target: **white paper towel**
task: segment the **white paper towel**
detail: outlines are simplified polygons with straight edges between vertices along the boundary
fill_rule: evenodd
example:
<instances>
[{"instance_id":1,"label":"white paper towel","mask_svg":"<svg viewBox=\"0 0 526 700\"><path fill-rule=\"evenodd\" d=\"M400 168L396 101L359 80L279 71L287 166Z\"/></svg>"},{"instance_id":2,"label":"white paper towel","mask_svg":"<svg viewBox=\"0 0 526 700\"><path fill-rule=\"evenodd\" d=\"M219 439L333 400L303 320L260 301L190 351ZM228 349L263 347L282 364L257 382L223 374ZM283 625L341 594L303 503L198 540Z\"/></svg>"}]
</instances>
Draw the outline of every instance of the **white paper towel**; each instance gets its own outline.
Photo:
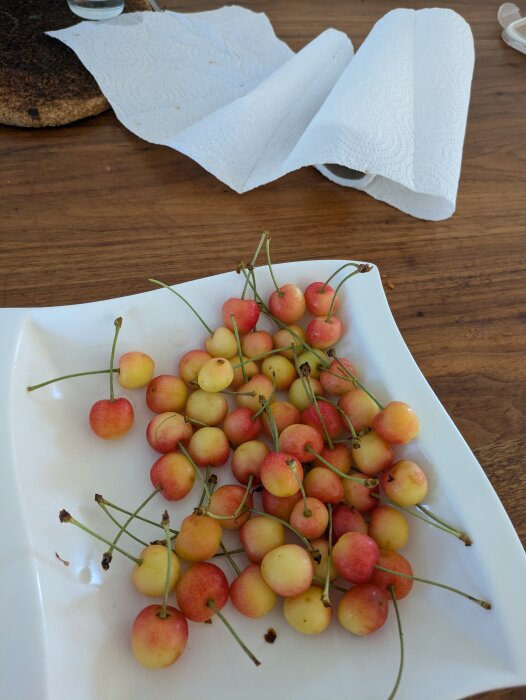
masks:
<instances>
[{"instance_id":1,"label":"white paper towel","mask_svg":"<svg viewBox=\"0 0 526 700\"><path fill-rule=\"evenodd\" d=\"M276 37L266 16L233 5L215 11L190 14L168 12L126 14L105 22L85 22L50 34L71 47L94 77L122 123L141 138L182 151L240 194L307 165L314 165L335 182L360 189L415 216L438 221L451 216L455 209L474 58L473 40L468 24L453 11L442 9L412 10L400 9L390 12L377 23L355 57L348 36L329 28L296 55ZM356 182L340 177L321 165L336 164L369 174Z\"/></svg>"}]
</instances>

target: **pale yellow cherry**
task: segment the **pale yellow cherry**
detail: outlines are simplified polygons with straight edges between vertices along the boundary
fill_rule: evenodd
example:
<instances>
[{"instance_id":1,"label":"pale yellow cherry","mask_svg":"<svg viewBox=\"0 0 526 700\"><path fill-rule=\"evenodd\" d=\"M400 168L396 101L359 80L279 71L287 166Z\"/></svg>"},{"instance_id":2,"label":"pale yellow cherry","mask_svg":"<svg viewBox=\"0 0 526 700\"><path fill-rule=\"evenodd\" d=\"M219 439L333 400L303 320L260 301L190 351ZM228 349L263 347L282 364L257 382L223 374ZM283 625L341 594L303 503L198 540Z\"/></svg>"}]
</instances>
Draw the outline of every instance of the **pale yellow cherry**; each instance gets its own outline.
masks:
<instances>
[{"instance_id":1,"label":"pale yellow cherry","mask_svg":"<svg viewBox=\"0 0 526 700\"><path fill-rule=\"evenodd\" d=\"M275 593L286 597L298 595L308 589L312 582L313 572L313 566L311 558L307 551L299 545L293 544L285 544L272 550L265 555L261 563L261 572L265 581Z\"/></svg>"},{"instance_id":2,"label":"pale yellow cherry","mask_svg":"<svg viewBox=\"0 0 526 700\"><path fill-rule=\"evenodd\" d=\"M307 351L298 356L298 366L301 367L304 363L308 363L310 367L310 376L317 379L319 378L323 366L328 367L330 363L330 361L326 353L322 350L310 350L312 351Z\"/></svg>"},{"instance_id":3,"label":"pale yellow cherry","mask_svg":"<svg viewBox=\"0 0 526 700\"><path fill-rule=\"evenodd\" d=\"M140 555L141 563L134 566L132 573L132 579L136 589L145 595L155 597L162 597L164 593L167 571L168 558L165 545L156 544L150 545L143 550ZM176 554L172 552L171 557L169 587L170 591L174 589L180 574L180 563Z\"/></svg>"},{"instance_id":4,"label":"pale yellow cherry","mask_svg":"<svg viewBox=\"0 0 526 700\"><path fill-rule=\"evenodd\" d=\"M305 592L293 597L287 597L284 602L283 609L284 615L287 622L293 629L303 634L312 635L319 634L325 630L330 623L332 615L332 611L331 607L325 607L321 599L323 591L320 587L314 586L310 586Z\"/></svg>"},{"instance_id":5,"label":"pale yellow cherry","mask_svg":"<svg viewBox=\"0 0 526 700\"><path fill-rule=\"evenodd\" d=\"M297 376L295 367L291 361L284 356L279 354L275 354L264 359L262 365L262 374L272 379L275 375L276 387L277 391L288 390L291 385Z\"/></svg>"},{"instance_id":6,"label":"pale yellow cherry","mask_svg":"<svg viewBox=\"0 0 526 700\"><path fill-rule=\"evenodd\" d=\"M119 359L119 366L118 381L121 386L128 389L133 389L142 387L147 385L153 377L155 368L155 364L152 358L146 354L138 351L134 351L123 354Z\"/></svg>"},{"instance_id":7,"label":"pale yellow cherry","mask_svg":"<svg viewBox=\"0 0 526 700\"><path fill-rule=\"evenodd\" d=\"M230 385L234 376L234 371L228 359L221 357L214 357L203 365L198 375L198 383L200 388L204 391L212 393L222 391Z\"/></svg>"},{"instance_id":8,"label":"pale yellow cherry","mask_svg":"<svg viewBox=\"0 0 526 700\"><path fill-rule=\"evenodd\" d=\"M234 357L237 353L237 342L234 333L226 327L218 327L205 341L206 351L213 357L226 358L228 359Z\"/></svg>"},{"instance_id":9,"label":"pale yellow cherry","mask_svg":"<svg viewBox=\"0 0 526 700\"><path fill-rule=\"evenodd\" d=\"M289 387L288 401L293 405L301 412L308 408L311 404L306 388L301 378L296 378ZM315 395L324 395L324 390L319 380L311 377L310 382L313 391Z\"/></svg>"},{"instance_id":10,"label":"pale yellow cherry","mask_svg":"<svg viewBox=\"0 0 526 700\"><path fill-rule=\"evenodd\" d=\"M228 403L224 395L218 392L212 393L200 389L189 395L186 405L185 412L186 416L204 423L210 426L215 426L223 421L228 412Z\"/></svg>"}]
</instances>

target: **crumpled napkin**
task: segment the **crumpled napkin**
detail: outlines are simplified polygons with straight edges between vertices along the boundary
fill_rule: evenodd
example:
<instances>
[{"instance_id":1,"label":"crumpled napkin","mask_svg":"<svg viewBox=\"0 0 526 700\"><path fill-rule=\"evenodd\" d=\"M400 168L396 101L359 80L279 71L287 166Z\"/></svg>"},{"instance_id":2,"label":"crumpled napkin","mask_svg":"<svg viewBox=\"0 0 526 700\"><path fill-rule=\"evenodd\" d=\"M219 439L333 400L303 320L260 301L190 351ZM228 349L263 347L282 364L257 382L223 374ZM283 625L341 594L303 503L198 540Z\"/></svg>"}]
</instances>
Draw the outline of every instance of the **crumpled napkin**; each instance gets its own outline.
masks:
<instances>
[{"instance_id":1,"label":"crumpled napkin","mask_svg":"<svg viewBox=\"0 0 526 700\"><path fill-rule=\"evenodd\" d=\"M245 192L307 165L313 165L334 182L360 189L414 216L435 221L451 216L455 208L474 59L473 39L468 24L450 9L393 10L377 23L355 56L350 38L333 28L325 31L296 54L276 37L267 17L233 5L214 11L188 14L170 12L126 14L105 22L84 22L67 29L48 33L72 48L96 80L121 122L130 130L147 141L168 146L187 155L237 192ZM347 168L366 174L349 180Z\"/></svg>"}]
</instances>

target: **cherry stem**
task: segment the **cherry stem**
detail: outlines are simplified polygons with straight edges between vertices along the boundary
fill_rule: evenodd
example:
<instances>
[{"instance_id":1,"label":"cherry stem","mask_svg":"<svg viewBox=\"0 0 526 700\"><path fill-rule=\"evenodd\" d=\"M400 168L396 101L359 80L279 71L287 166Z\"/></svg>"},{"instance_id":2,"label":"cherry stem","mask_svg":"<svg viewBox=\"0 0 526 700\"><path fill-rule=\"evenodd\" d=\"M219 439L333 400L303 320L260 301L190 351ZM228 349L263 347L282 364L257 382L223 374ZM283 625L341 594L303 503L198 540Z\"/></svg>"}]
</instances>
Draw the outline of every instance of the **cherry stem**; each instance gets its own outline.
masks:
<instances>
[{"instance_id":1,"label":"cherry stem","mask_svg":"<svg viewBox=\"0 0 526 700\"><path fill-rule=\"evenodd\" d=\"M240 569L232 558L231 556L232 552L229 552L225 546L221 540L220 547L222 551L214 556L225 556L238 577L241 573ZM240 550L243 551L245 550Z\"/></svg>"},{"instance_id":2,"label":"cherry stem","mask_svg":"<svg viewBox=\"0 0 526 700\"><path fill-rule=\"evenodd\" d=\"M394 585L390 584L387 588L391 596L394 605L397 623L400 645L400 659L398 672L394 686L387 700L393 700L398 690L402 675L404 663L404 649L403 634L400 615Z\"/></svg>"},{"instance_id":3,"label":"cherry stem","mask_svg":"<svg viewBox=\"0 0 526 700\"><path fill-rule=\"evenodd\" d=\"M380 565L376 564L375 567L377 570L404 578L428 584L450 591L468 599L485 609L489 610L492 606L489 602L482 600L463 592L456 588L434 581L407 574L386 568Z\"/></svg>"},{"instance_id":4,"label":"cherry stem","mask_svg":"<svg viewBox=\"0 0 526 700\"><path fill-rule=\"evenodd\" d=\"M439 518L426 507L420 504L416 504L416 507L424 513L430 518L440 524L444 526L456 534L459 538L466 546L470 546L474 543L467 533L460 531Z\"/></svg>"},{"instance_id":5,"label":"cherry stem","mask_svg":"<svg viewBox=\"0 0 526 700\"><path fill-rule=\"evenodd\" d=\"M267 517L280 523L290 530L301 540L302 540L309 553L315 562L318 563L321 561L321 555L319 551L313 547L309 540L302 535L299 531L288 522L274 515L251 508L248 511L256 515Z\"/></svg>"},{"instance_id":6,"label":"cherry stem","mask_svg":"<svg viewBox=\"0 0 526 700\"><path fill-rule=\"evenodd\" d=\"M95 532L72 517L64 508L59 514L60 523L68 523L73 524L93 537L111 546L112 542ZM123 549L115 545L114 549L130 559L138 565L142 565L142 560L130 554Z\"/></svg>"},{"instance_id":7,"label":"cherry stem","mask_svg":"<svg viewBox=\"0 0 526 700\"><path fill-rule=\"evenodd\" d=\"M149 545L144 541L139 538L132 533L120 522L112 515L104 503L97 501L99 506L112 521L117 527L122 528L125 533L131 538L140 544L145 547Z\"/></svg>"},{"instance_id":8,"label":"cherry stem","mask_svg":"<svg viewBox=\"0 0 526 700\"><path fill-rule=\"evenodd\" d=\"M203 476L200 470L193 460L188 452L182 442L178 443L179 448L183 454L188 460L191 464L195 472L198 476L202 483L208 499L210 502L211 494L207 481Z\"/></svg>"},{"instance_id":9,"label":"cherry stem","mask_svg":"<svg viewBox=\"0 0 526 700\"><path fill-rule=\"evenodd\" d=\"M276 452L279 452L279 439L278 432L274 417L270 408L270 406L264 394L259 396L259 401L266 415L269 428L274 446Z\"/></svg>"},{"instance_id":10,"label":"cherry stem","mask_svg":"<svg viewBox=\"0 0 526 700\"><path fill-rule=\"evenodd\" d=\"M203 488L202 492L197 508L201 508L204 502L207 492L203 486ZM211 471L211 467L207 465L205 475L205 480L208 484L210 479Z\"/></svg>"},{"instance_id":11,"label":"cherry stem","mask_svg":"<svg viewBox=\"0 0 526 700\"><path fill-rule=\"evenodd\" d=\"M329 591L330 581L330 568L332 557L332 532L333 528L332 513L332 503L327 504L329 517L328 547L327 560L327 565L324 586L323 592L321 598L324 607L331 607Z\"/></svg>"},{"instance_id":12,"label":"cherry stem","mask_svg":"<svg viewBox=\"0 0 526 700\"><path fill-rule=\"evenodd\" d=\"M359 447L359 438L353 425L348 415L337 403L322 396L316 394L315 398L318 400L321 400L333 406L343 417L347 424L352 437L353 443L353 447ZM357 445L354 444L356 441Z\"/></svg>"},{"instance_id":13,"label":"cherry stem","mask_svg":"<svg viewBox=\"0 0 526 700\"><path fill-rule=\"evenodd\" d=\"M308 507L307 502L307 498L305 490L302 481L299 476L296 470L294 470L294 459L287 459L286 462L288 466L293 472L300 491L302 496L304 507L303 513L304 517L308 518L312 516L312 513Z\"/></svg>"},{"instance_id":14,"label":"cherry stem","mask_svg":"<svg viewBox=\"0 0 526 700\"><path fill-rule=\"evenodd\" d=\"M233 628L217 607L213 600L207 600L206 606L210 608L225 625L236 641L243 650L246 653L256 666L260 666L261 663L242 641Z\"/></svg>"},{"instance_id":15,"label":"cherry stem","mask_svg":"<svg viewBox=\"0 0 526 700\"><path fill-rule=\"evenodd\" d=\"M134 515L131 511L125 509L105 499L97 493L95 499L99 505L103 504L108 507L123 513L127 515ZM137 514L133 517L136 519L156 527L162 527L159 523L152 520L144 517ZM177 536L180 532L171 528L171 533ZM109 540L107 544L111 544ZM114 548L118 551L118 547Z\"/></svg>"},{"instance_id":16,"label":"cherry stem","mask_svg":"<svg viewBox=\"0 0 526 700\"><path fill-rule=\"evenodd\" d=\"M236 518L242 513L252 485L254 474L251 473L249 476L245 491L242 499L235 511L232 517Z\"/></svg>"},{"instance_id":17,"label":"cherry stem","mask_svg":"<svg viewBox=\"0 0 526 700\"><path fill-rule=\"evenodd\" d=\"M454 536L464 542L465 546L470 546L472 542L468 535L444 523L443 524L435 519L430 519L426 518L407 507L399 505L387 497L379 494L370 494L375 498L408 514L419 519L427 524Z\"/></svg>"},{"instance_id":18,"label":"cherry stem","mask_svg":"<svg viewBox=\"0 0 526 700\"><path fill-rule=\"evenodd\" d=\"M257 395L255 391L247 392L241 392L225 389L220 392L217 393L222 393L226 395L239 396L243 396L254 397Z\"/></svg>"},{"instance_id":19,"label":"cherry stem","mask_svg":"<svg viewBox=\"0 0 526 700\"><path fill-rule=\"evenodd\" d=\"M256 264L258 256L265 241L268 235L268 231L266 230L262 232L262 234L259 243L257 247L254 255L251 262L251 269L253 269ZM245 297L248 285L248 281L246 278L242 293L241 298L242 299L246 298Z\"/></svg>"},{"instance_id":20,"label":"cherry stem","mask_svg":"<svg viewBox=\"0 0 526 700\"><path fill-rule=\"evenodd\" d=\"M111 369L102 369L104 370L99 370L82 372L65 375L45 381L36 385L28 386L26 391L30 392L38 389L53 383L64 380L77 377L108 373L112 371ZM113 373L119 373L121 369L117 368L113 368Z\"/></svg>"},{"instance_id":21,"label":"cherry stem","mask_svg":"<svg viewBox=\"0 0 526 700\"><path fill-rule=\"evenodd\" d=\"M278 348L255 356L242 361L234 365L232 365L233 369L239 368L244 366L248 364L259 360L264 359L273 354L280 353L289 350L296 346L286 346L284 347Z\"/></svg>"},{"instance_id":22,"label":"cherry stem","mask_svg":"<svg viewBox=\"0 0 526 700\"><path fill-rule=\"evenodd\" d=\"M354 276L362 273L369 272L372 268L371 266L364 264L359 264L354 271L345 277L343 279L337 286L334 293L328 313L326 317L326 322L330 322L338 292L345 282Z\"/></svg>"},{"instance_id":23,"label":"cherry stem","mask_svg":"<svg viewBox=\"0 0 526 700\"><path fill-rule=\"evenodd\" d=\"M240 548L232 550L227 550L225 547L225 550L221 552L214 554L213 557L220 557L224 556L240 554L245 553L245 552L244 548Z\"/></svg>"},{"instance_id":24,"label":"cherry stem","mask_svg":"<svg viewBox=\"0 0 526 700\"><path fill-rule=\"evenodd\" d=\"M204 422L194 418L187 416L185 416L185 422L189 422L193 424L198 425L202 427L210 427L210 424L208 424Z\"/></svg>"},{"instance_id":25,"label":"cherry stem","mask_svg":"<svg viewBox=\"0 0 526 700\"><path fill-rule=\"evenodd\" d=\"M212 335L214 334L212 330L196 310L180 293L175 290L170 286L160 281L155 279L149 278L148 281L159 286L167 289L173 293L183 301L192 311L195 315L200 321L206 330Z\"/></svg>"},{"instance_id":26,"label":"cherry stem","mask_svg":"<svg viewBox=\"0 0 526 700\"><path fill-rule=\"evenodd\" d=\"M331 357L336 360L337 364L341 367L345 375L351 379L354 384L365 392L377 405L382 411L384 407L383 404L377 399L375 395L366 388L355 375L352 374L349 370L341 361L337 356L335 350L331 349L326 353Z\"/></svg>"},{"instance_id":27,"label":"cherry stem","mask_svg":"<svg viewBox=\"0 0 526 700\"><path fill-rule=\"evenodd\" d=\"M233 328L237 346L239 359L241 363L243 360L243 356L241 346L240 338L238 329L234 314L231 314L230 317ZM248 381L248 378L244 364L241 364L241 368L243 377L244 384Z\"/></svg>"},{"instance_id":28,"label":"cherry stem","mask_svg":"<svg viewBox=\"0 0 526 700\"><path fill-rule=\"evenodd\" d=\"M163 514L161 524L165 532L166 539L167 559L167 563L165 583L162 606L159 615L160 619L166 619L167 615L167 609L171 572L171 559L172 555L171 542L171 538L169 526L169 517L166 509Z\"/></svg>"},{"instance_id":29,"label":"cherry stem","mask_svg":"<svg viewBox=\"0 0 526 700\"><path fill-rule=\"evenodd\" d=\"M310 374L311 368L307 362L300 366L296 351L293 351L295 368L300 378L306 395L308 400L314 407L322 428L326 442L331 450L335 447L333 444L317 402L315 394L310 381Z\"/></svg>"},{"instance_id":30,"label":"cherry stem","mask_svg":"<svg viewBox=\"0 0 526 700\"><path fill-rule=\"evenodd\" d=\"M371 489L376 487L379 482L377 478L373 477L364 479L346 474L333 465L321 455L314 450L310 445L305 446L305 450L316 456L316 458L324 464L328 468L340 477L359 483L360 483L367 488Z\"/></svg>"},{"instance_id":31,"label":"cherry stem","mask_svg":"<svg viewBox=\"0 0 526 700\"><path fill-rule=\"evenodd\" d=\"M275 278L272 267L270 255L270 244L271 236L267 234L265 245L267 259L269 271L274 285L279 297L283 297L284 293L279 287Z\"/></svg>"},{"instance_id":32,"label":"cherry stem","mask_svg":"<svg viewBox=\"0 0 526 700\"><path fill-rule=\"evenodd\" d=\"M113 366L116 347L117 340L120 330L122 326L122 317L117 317L114 322L115 329L113 341L111 350L110 361L109 367L110 367L109 375L110 389L110 401L114 401L114 390L113 375L114 371Z\"/></svg>"},{"instance_id":33,"label":"cherry stem","mask_svg":"<svg viewBox=\"0 0 526 700\"><path fill-rule=\"evenodd\" d=\"M121 526L119 531L115 537L112 544L107 552L103 556L103 567L106 571L109 567L109 562L111 561L113 549L127 527L135 517L153 498L160 490L160 485L148 496L128 518L122 526Z\"/></svg>"}]
</instances>

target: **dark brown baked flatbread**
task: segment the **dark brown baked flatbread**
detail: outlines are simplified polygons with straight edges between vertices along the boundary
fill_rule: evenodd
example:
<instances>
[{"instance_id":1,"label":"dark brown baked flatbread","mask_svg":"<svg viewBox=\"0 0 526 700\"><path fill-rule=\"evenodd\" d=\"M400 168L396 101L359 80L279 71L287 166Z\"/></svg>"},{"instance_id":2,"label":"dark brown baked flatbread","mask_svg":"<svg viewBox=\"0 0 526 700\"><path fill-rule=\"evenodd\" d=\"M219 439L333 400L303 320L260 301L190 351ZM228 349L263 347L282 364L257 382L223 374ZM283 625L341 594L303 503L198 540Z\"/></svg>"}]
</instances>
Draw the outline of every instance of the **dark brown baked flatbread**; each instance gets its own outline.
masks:
<instances>
[{"instance_id":1,"label":"dark brown baked flatbread","mask_svg":"<svg viewBox=\"0 0 526 700\"><path fill-rule=\"evenodd\" d=\"M86 70L73 51L57 40L47 36L43 32L72 26L82 20L70 11L66 0L11 0L0 5L0 123L25 127L58 126L101 113L110 107L90 73ZM130 12L151 10L148 0L125 0L125 11Z\"/></svg>"}]
</instances>

